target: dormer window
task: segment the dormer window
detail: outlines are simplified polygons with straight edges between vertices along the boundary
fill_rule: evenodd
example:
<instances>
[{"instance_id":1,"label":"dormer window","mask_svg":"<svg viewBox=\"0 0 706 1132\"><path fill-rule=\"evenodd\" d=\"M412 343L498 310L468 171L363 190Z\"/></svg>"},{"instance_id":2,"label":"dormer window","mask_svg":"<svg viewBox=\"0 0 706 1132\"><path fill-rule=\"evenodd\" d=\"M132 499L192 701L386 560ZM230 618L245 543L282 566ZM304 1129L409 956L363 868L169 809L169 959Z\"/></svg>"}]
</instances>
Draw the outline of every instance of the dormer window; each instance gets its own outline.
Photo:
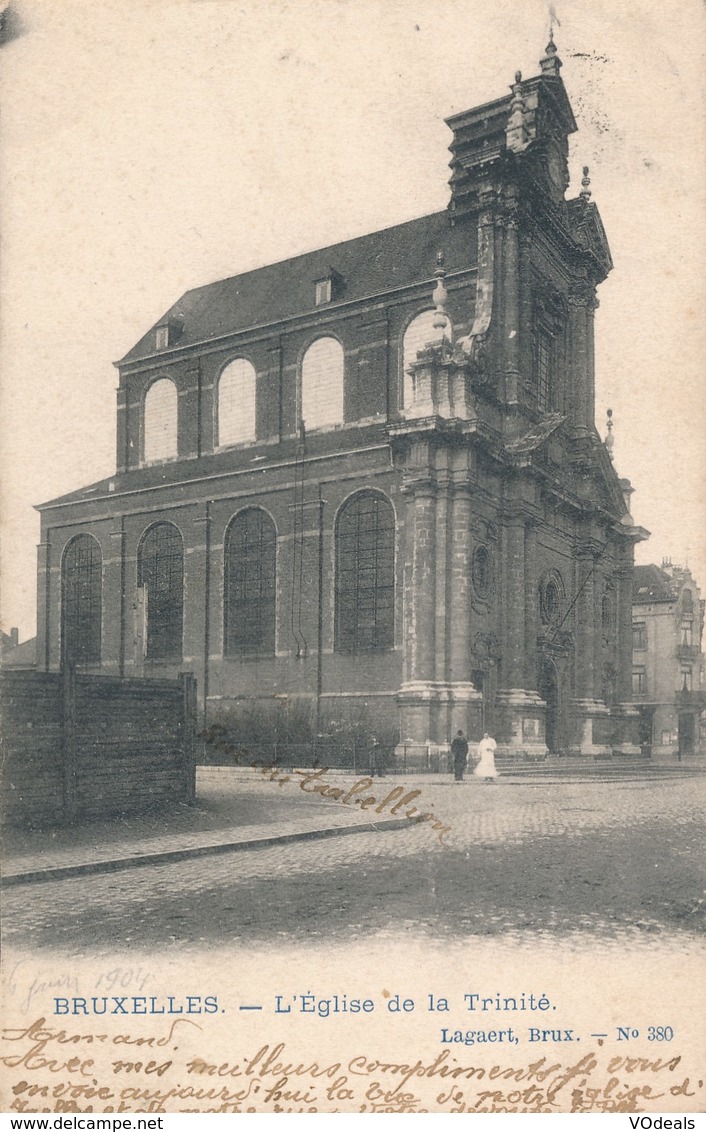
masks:
<instances>
[{"instance_id":1,"label":"dormer window","mask_svg":"<svg viewBox=\"0 0 706 1132\"><path fill-rule=\"evenodd\" d=\"M340 298L343 293L345 287L345 283L343 278L333 267L329 267L325 275L315 281L314 285L315 289L314 297L316 306L324 305Z\"/></svg>"},{"instance_id":2,"label":"dormer window","mask_svg":"<svg viewBox=\"0 0 706 1132\"><path fill-rule=\"evenodd\" d=\"M155 350L163 350L174 344L182 332L183 324L181 320L177 318L171 318L156 327L155 332Z\"/></svg>"},{"instance_id":3,"label":"dormer window","mask_svg":"<svg viewBox=\"0 0 706 1132\"><path fill-rule=\"evenodd\" d=\"M332 297L332 279L329 277L315 282L315 305L319 306L330 302Z\"/></svg>"}]
</instances>

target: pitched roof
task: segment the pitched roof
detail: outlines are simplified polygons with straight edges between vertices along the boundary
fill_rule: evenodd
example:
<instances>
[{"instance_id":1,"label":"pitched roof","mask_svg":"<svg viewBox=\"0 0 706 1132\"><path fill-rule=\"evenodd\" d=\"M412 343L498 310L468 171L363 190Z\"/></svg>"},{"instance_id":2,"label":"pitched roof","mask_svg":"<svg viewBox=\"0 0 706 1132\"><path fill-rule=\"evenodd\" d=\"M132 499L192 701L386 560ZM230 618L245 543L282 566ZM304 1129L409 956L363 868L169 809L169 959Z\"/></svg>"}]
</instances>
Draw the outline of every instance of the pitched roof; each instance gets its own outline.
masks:
<instances>
[{"instance_id":1,"label":"pitched roof","mask_svg":"<svg viewBox=\"0 0 706 1132\"><path fill-rule=\"evenodd\" d=\"M444 251L448 273L475 266L475 227L461 224L451 227L448 211L444 210L376 232L253 270L188 291L154 326L159 326L171 319L182 321L183 329L174 345L179 348L228 334L289 319L315 310L315 281L327 277L332 269L341 279L340 301L347 302L433 278L437 251ZM154 327L121 359L121 364L155 354ZM336 306L335 301L326 305L326 310Z\"/></svg>"},{"instance_id":2,"label":"pitched roof","mask_svg":"<svg viewBox=\"0 0 706 1132\"><path fill-rule=\"evenodd\" d=\"M676 597L671 577L663 570L654 564L635 566L633 580L633 603L639 603L661 601L674 601Z\"/></svg>"}]
</instances>

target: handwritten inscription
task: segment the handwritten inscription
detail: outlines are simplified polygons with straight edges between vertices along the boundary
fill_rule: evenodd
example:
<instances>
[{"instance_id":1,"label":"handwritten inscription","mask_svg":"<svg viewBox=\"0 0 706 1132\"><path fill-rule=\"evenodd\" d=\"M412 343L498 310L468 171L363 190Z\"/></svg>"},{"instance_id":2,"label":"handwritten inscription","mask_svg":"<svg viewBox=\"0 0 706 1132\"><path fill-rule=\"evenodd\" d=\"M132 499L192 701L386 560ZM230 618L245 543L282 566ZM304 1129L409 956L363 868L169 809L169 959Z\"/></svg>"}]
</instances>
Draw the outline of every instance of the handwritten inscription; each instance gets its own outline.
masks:
<instances>
[{"instance_id":1,"label":"handwritten inscription","mask_svg":"<svg viewBox=\"0 0 706 1132\"><path fill-rule=\"evenodd\" d=\"M410 789L402 785L396 786L380 795L372 792L374 780L368 777L360 777L350 786L340 786L328 778L330 770L324 767L307 770L297 769L288 774L275 764L252 758L246 749L236 747L227 741L225 728L214 724L199 736L213 748L231 759L234 765L249 767L280 787L290 784L297 785L304 793L317 795L322 798L359 809L372 815L404 818L416 824L427 823L442 844L446 844L446 837L453 829L435 814L432 802L426 810L421 802L422 792L419 788Z\"/></svg>"},{"instance_id":2,"label":"handwritten inscription","mask_svg":"<svg viewBox=\"0 0 706 1132\"><path fill-rule=\"evenodd\" d=\"M703 1081L687 1074L681 1053L663 1057L628 1057L596 1047L576 1056L533 1055L525 1062L513 1050L498 1051L499 1060L482 1063L444 1049L433 1057L395 1059L393 1055L377 1056L360 1049L346 1058L301 1056L283 1041L266 1042L228 1057L210 1057L203 1025L190 1019L177 1019L162 1030L146 1034L83 1032L54 1027L41 1017L28 1026L3 1030L2 1064L10 1071L8 1106L12 1112L354 1112L635 1112L697 1108L703 1098Z\"/></svg>"}]
</instances>

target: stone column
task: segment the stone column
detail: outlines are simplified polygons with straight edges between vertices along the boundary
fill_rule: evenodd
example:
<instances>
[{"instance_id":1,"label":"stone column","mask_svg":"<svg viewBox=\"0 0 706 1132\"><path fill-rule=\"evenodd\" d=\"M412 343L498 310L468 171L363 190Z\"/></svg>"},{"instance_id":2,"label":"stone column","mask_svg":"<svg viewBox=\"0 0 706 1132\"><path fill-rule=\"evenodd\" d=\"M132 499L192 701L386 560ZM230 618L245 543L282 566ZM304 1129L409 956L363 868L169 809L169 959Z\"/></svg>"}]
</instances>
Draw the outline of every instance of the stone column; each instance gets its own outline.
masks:
<instances>
[{"instance_id":1,"label":"stone column","mask_svg":"<svg viewBox=\"0 0 706 1132\"><path fill-rule=\"evenodd\" d=\"M524 687L530 690L538 691L538 650L537 641L539 625L538 592L537 547L536 522L528 520L525 526L524 537L524 558L525 576L524 599L525 627L524 641L525 655Z\"/></svg>"},{"instance_id":2,"label":"stone column","mask_svg":"<svg viewBox=\"0 0 706 1132\"><path fill-rule=\"evenodd\" d=\"M472 664L471 649L472 609L471 584L471 531L472 497L470 483L455 485L453 497L449 572L450 580L449 673L451 704L449 727L450 739L460 728L472 739L480 738L482 694L476 690L471 679Z\"/></svg>"},{"instance_id":3,"label":"stone column","mask_svg":"<svg viewBox=\"0 0 706 1132\"><path fill-rule=\"evenodd\" d=\"M430 739L434 738L432 727L432 704L436 697L436 641L435 626L436 604L436 488L432 479L411 479L405 486L408 500L406 525L411 541L409 552L404 607L405 626L404 631L404 682L398 695L400 711L400 742L408 765L417 761L424 766L427 759Z\"/></svg>"},{"instance_id":4,"label":"stone column","mask_svg":"<svg viewBox=\"0 0 706 1132\"><path fill-rule=\"evenodd\" d=\"M506 518L504 564L505 572L504 631L503 654L503 687L511 689L520 689L525 687L525 531L524 518L517 512Z\"/></svg>"},{"instance_id":5,"label":"stone column","mask_svg":"<svg viewBox=\"0 0 706 1132\"><path fill-rule=\"evenodd\" d=\"M510 506L503 519L503 589L502 684L496 696L499 753L513 757L542 758L546 756L546 745L544 741L544 705L537 692L526 688L526 636L527 630L526 593L531 581L527 573L525 554L525 514L520 506Z\"/></svg>"},{"instance_id":6,"label":"stone column","mask_svg":"<svg viewBox=\"0 0 706 1132\"><path fill-rule=\"evenodd\" d=\"M471 663L471 485L457 485L454 491L451 554L451 590L452 616L449 629L450 647L450 679L454 682L470 682Z\"/></svg>"},{"instance_id":7,"label":"stone column","mask_svg":"<svg viewBox=\"0 0 706 1132\"><path fill-rule=\"evenodd\" d=\"M412 614L413 620L412 679L418 681L433 681L435 676L435 623L436 601L435 568L436 490L431 481L416 484L414 489L413 506L413 571L412 584L414 597Z\"/></svg>"},{"instance_id":8,"label":"stone column","mask_svg":"<svg viewBox=\"0 0 706 1132\"><path fill-rule=\"evenodd\" d=\"M512 213L507 221L504 245L504 318L503 322L505 370L505 401L510 404L516 404L518 399L520 306L520 282L519 275L520 267L518 221L516 214Z\"/></svg>"},{"instance_id":9,"label":"stone column","mask_svg":"<svg viewBox=\"0 0 706 1132\"><path fill-rule=\"evenodd\" d=\"M533 319L531 273L531 258L532 238L526 231L520 234L520 291L519 300L520 304L519 325L519 366L522 379L525 387L531 382L533 371Z\"/></svg>"},{"instance_id":10,"label":"stone column","mask_svg":"<svg viewBox=\"0 0 706 1132\"><path fill-rule=\"evenodd\" d=\"M595 289L586 281L577 281L571 287L569 299L570 370L575 392L573 405L569 406L571 417L576 427L583 431L592 431L594 424L594 411L595 389L594 365L593 322L594 311L598 304L595 294Z\"/></svg>"},{"instance_id":11,"label":"stone column","mask_svg":"<svg viewBox=\"0 0 706 1132\"><path fill-rule=\"evenodd\" d=\"M601 700L601 668L600 633L601 605L595 564L602 549L597 543L580 546L577 553L575 637L575 696L573 704L569 750L572 755L607 757L610 753L610 747L606 742L606 722L609 712Z\"/></svg>"},{"instance_id":12,"label":"stone column","mask_svg":"<svg viewBox=\"0 0 706 1132\"><path fill-rule=\"evenodd\" d=\"M586 412L585 419L587 428L592 431L595 426L595 337L594 333L595 311L600 305L595 293L595 288L591 288L586 311L586 347L587 351Z\"/></svg>"},{"instance_id":13,"label":"stone column","mask_svg":"<svg viewBox=\"0 0 706 1132\"><path fill-rule=\"evenodd\" d=\"M448 582L449 530L453 517L449 492L449 482L446 478L438 487L435 511L435 533L434 537L435 557L434 583L435 599L434 644L434 679L436 686L435 701L432 708L432 734L439 743L449 739L449 709L450 705L448 661L448 630L453 611L448 604Z\"/></svg>"}]
</instances>

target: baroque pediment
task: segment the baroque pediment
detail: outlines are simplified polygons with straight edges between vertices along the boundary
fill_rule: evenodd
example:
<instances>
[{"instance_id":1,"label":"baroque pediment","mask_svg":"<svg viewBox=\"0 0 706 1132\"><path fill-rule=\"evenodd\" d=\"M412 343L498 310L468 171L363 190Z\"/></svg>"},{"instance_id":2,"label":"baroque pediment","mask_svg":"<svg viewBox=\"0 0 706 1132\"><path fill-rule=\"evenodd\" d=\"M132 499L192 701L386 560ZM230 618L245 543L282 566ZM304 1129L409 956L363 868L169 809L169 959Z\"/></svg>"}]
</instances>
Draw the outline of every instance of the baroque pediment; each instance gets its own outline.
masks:
<instances>
[{"instance_id":1,"label":"baroque pediment","mask_svg":"<svg viewBox=\"0 0 706 1132\"><path fill-rule=\"evenodd\" d=\"M598 281L603 280L614 267L605 230L596 205L580 197L569 202L569 219L573 237L592 258L597 269Z\"/></svg>"}]
</instances>

